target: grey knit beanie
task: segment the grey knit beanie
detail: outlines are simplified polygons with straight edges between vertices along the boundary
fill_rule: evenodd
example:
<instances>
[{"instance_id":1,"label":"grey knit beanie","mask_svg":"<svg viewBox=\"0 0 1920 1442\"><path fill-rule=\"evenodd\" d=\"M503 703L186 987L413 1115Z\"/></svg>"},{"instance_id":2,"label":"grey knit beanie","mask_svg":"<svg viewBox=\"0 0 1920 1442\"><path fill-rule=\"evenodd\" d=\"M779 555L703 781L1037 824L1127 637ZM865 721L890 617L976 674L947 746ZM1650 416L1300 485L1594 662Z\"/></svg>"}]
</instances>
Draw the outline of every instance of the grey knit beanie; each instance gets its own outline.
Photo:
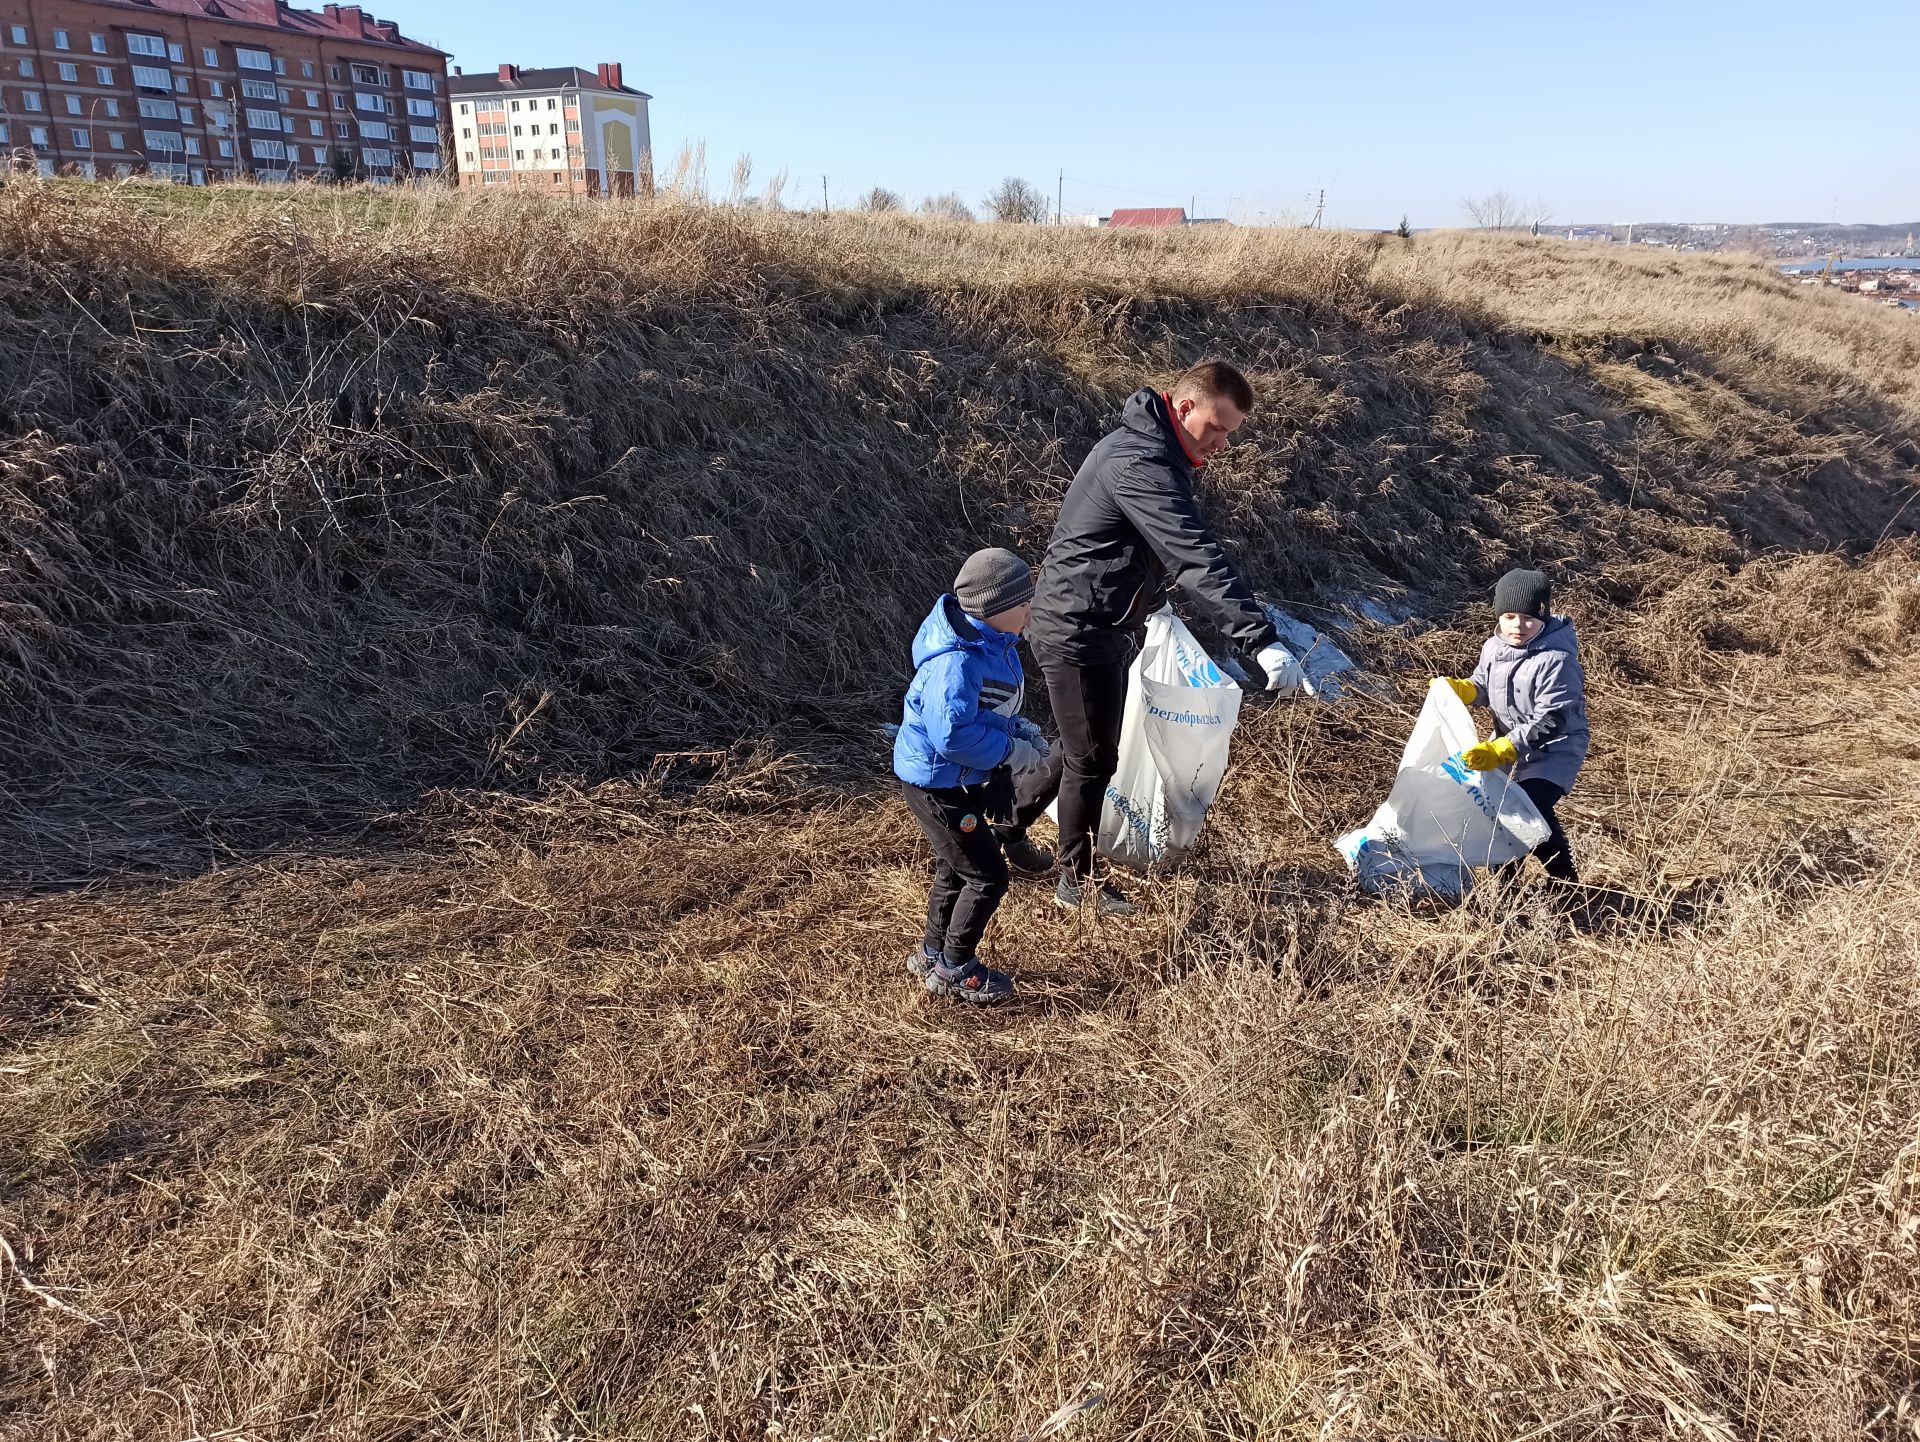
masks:
<instances>
[{"instance_id":1,"label":"grey knit beanie","mask_svg":"<svg viewBox=\"0 0 1920 1442\"><path fill-rule=\"evenodd\" d=\"M953 584L953 592L964 612L984 619L1019 606L1032 599L1036 584L1030 566L1014 552L1001 548L988 548L973 553L963 565Z\"/></svg>"},{"instance_id":2,"label":"grey knit beanie","mask_svg":"<svg viewBox=\"0 0 1920 1442\"><path fill-rule=\"evenodd\" d=\"M1510 613L1533 616L1546 620L1550 614L1551 590L1549 578L1540 571L1515 569L1502 576L1496 585L1493 597L1493 609L1496 617Z\"/></svg>"}]
</instances>

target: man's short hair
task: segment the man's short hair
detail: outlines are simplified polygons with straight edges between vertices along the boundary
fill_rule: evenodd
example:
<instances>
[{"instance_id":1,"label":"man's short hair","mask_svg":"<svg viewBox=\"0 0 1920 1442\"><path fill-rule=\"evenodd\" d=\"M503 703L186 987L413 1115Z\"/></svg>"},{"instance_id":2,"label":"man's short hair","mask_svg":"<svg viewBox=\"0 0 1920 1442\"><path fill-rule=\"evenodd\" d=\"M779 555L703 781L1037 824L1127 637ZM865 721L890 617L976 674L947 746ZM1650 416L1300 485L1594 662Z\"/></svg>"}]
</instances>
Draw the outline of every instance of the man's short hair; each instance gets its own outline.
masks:
<instances>
[{"instance_id":1,"label":"man's short hair","mask_svg":"<svg viewBox=\"0 0 1920 1442\"><path fill-rule=\"evenodd\" d=\"M1251 414L1255 401L1253 389L1243 373L1231 364L1217 359L1207 359L1194 365L1180 375L1169 393L1178 398L1227 398L1242 414Z\"/></svg>"}]
</instances>

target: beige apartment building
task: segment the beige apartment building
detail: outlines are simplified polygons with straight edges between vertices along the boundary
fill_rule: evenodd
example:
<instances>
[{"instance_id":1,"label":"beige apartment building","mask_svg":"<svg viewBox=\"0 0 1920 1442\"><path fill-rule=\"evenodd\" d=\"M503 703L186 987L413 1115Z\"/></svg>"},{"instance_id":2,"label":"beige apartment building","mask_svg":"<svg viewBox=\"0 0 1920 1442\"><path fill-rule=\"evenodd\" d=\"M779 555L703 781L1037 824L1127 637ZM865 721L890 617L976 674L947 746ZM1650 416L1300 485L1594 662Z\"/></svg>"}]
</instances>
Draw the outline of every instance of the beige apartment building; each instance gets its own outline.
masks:
<instances>
[{"instance_id":1,"label":"beige apartment building","mask_svg":"<svg viewBox=\"0 0 1920 1442\"><path fill-rule=\"evenodd\" d=\"M242 177L274 182L326 176L386 183L442 173L449 122L445 52L404 36L396 25L354 6L329 4L314 12L273 0L0 0L0 153L45 175L120 176L143 172L191 184Z\"/></svg>"},{"instance_id":2,"label":"beige apartment building","mask_svg":"<svg viewBox=\"0 0 1920 1442\"><path fill-rule=\"evenodd\" d=\"M460 185L564 195L616 196L651 193L653 182L647 94L625 86L620 63L602 63L591 74L576 67L530 70L507 64L488 75L464 75L457 67L449 81L453 115L452 139Z\"/></svg>"}]
</instances>

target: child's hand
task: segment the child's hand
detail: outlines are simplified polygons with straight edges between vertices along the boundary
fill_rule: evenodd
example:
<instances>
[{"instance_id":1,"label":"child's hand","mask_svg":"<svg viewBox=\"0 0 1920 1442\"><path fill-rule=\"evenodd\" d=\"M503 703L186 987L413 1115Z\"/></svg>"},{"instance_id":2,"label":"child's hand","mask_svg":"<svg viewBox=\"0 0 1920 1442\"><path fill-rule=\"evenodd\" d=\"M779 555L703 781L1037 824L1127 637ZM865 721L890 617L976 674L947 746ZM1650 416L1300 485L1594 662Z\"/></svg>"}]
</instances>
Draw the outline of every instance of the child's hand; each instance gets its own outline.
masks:
<instances>
[{"instance_id":1,"label":"child's hand","mask_svg":"<svg viewBox=\"0 0 1920 1442\"><path fill-rule=\"evenodd\" d=\"M1443 682L1464 705L1473 706L1477 702L1479 688L1473 681L1454 677L1440 677L1432 679Z\"/></svg>"},{"instance_id":2,"label":"child's hand","mask_svg":"<svg viewBox=\"0 0 1920 1442\"><path fill-rule=\"evenodd\" d=\"M1044 753L1048 748L1044 733L1037 723L1023 717L1015 717L1013 723L1013 733L1041 748Z\"/></svg>"},{"instance_id":3,"label":"child's hand","mask_svg":"<svg viewBox=\"0 0 1920 1442\"><path fill-rule=\"evenodd\" d=\"M1477 742L1461 751L1460 758L1463 764L1475 771L1488 771L1514 762L1517 758L1517 751L1512 741L1503 735L1486 741Z\"/></svg>"}]
</instances>

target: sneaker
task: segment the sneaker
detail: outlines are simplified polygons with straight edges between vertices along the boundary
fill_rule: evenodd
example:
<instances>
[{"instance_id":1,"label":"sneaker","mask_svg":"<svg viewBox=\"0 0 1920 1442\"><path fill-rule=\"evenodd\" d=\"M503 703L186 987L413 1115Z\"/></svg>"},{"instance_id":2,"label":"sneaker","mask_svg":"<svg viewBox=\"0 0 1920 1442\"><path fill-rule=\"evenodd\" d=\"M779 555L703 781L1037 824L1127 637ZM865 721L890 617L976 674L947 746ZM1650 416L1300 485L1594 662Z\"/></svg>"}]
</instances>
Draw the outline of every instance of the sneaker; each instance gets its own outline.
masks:
<instances>
[{"instance_id":1,"label":"sneaker","mask_svg":"<svg viewBox=\"0 0 1920 1442\"><path fill-rule=\"evenodd\" d=\"M910 975L924 982L935 966L945 961L942 952L921 942L906 959L906 968Z\"/></svg>"},{"instance_id":2,"label":"sneaker","mask_svg":"<svg viewBox=\"0 0 1920 1442\"><path fill-rule=\"evenodd\" d=\"M1035 844L1024 830L1011 829L997 832L1010 867L1017 872L1032 876L1049 874L1054 868L1055 858L1052 852Z\"/></svg>"},{"instance_id":3,"label":"sneaker","mask_svg":"<svg viewBox=\"0 0 1920 1442\"><path fill-rule=\"evenodd\" d=\"M1135 913L1136 908L1111 881L1102 881L1094 894L1097 914L1103 917L1127 916ZM1083 904L1090 880L1063 875L1056 889L1055 900L1057 905L1070 910L1078 910Z\"/></svg>"},{"instance_id":4,"label":"sneaker","mask_svg":"<svg viewBox=\"0 0 1920 1442\"><path fill-rule=\"evenodd\" d=\"M1011 978L980 963L977 959L954 966L943 957L929 969L926 979L926 988L931 995L963 1000L977 1004L991 1004L1004 1000L1012 994L1013 984Z\"/></svg>"}]
</instances>

